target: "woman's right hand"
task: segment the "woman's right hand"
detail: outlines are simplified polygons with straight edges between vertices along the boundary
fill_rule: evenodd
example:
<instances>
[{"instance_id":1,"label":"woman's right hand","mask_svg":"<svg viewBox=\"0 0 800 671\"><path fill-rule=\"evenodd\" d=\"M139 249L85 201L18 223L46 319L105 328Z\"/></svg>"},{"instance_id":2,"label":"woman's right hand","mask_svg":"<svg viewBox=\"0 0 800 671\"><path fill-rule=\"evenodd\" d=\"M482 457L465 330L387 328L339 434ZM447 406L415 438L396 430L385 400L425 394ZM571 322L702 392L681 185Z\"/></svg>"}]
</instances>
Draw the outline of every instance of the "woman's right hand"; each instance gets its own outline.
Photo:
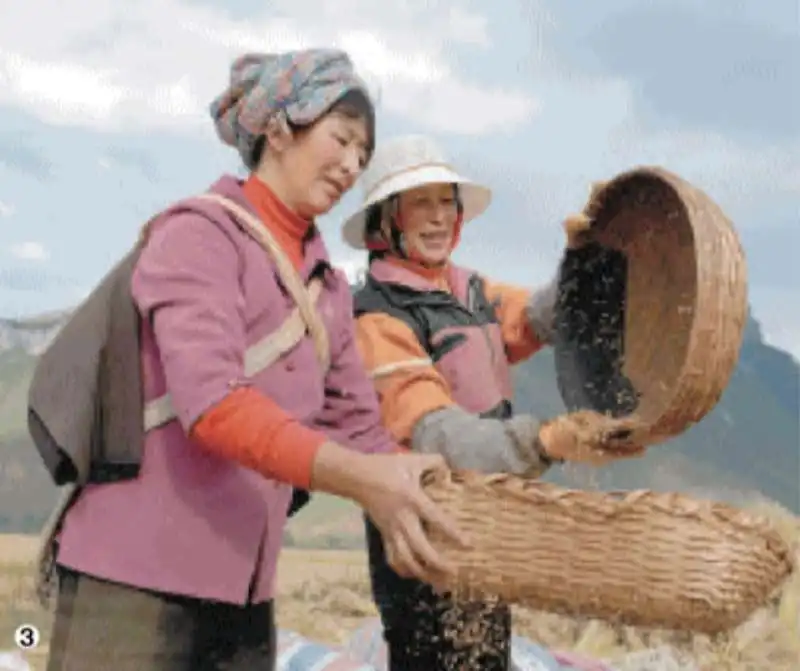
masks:
<instances>
[{"instance_id":1,"label":"woman's right hand","mask_svg":"<svg viewBox=\"0 0 800 671\"><path fill-rule=\"evenodd\" d=\"M448 468L441 455L423 455L406 453L362 455L327 443L320 451L315 462L315 487L352 499L361 506L381 533L388 562L395 572L404 577L414 577L435 586L456 568L444 560L430 543L425 527L433 528L462 548L466 548L468 543L453 520L426 495L421 484L422 474L431 470ZM323 481L334 476L338 483L326 488ZM345 462L336 464L343 457Z\"/></svg>"}]
</instances>

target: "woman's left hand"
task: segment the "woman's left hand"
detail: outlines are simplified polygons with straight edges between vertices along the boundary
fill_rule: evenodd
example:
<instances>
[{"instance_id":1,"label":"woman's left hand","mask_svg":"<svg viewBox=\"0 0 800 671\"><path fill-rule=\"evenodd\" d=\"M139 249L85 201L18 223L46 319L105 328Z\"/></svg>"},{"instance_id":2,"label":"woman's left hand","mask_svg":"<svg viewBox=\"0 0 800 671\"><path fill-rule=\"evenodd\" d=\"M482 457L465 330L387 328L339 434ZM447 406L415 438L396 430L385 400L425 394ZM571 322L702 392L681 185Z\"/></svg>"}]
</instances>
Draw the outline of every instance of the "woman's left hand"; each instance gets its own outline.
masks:
<instances>
[{"instance_id":1,"label":"woman's left hand","mask_svg":"<svg viewBox=\"0 0 800 671\"><path fill-rule=\"evenodd\" d=\"M586 234L589 230L591 225L591 219L584 213L570 214L564 221L563 224L567 240L565 246L569 249L579 249L585 242Z\"/></svg>"},{"instance_id":2,"label":"woman's left hand","mask_svg":"<svg viewBox=\"0 0 800 671\"><path fill-rule=\"evenodd\" d=\"M606 181L598 181L592 183L589 197L587 201L587 205L583 211L567 216L563 223L563 225L567 239L566 246L569 249L576 249L580 247L585 243L586 235L592 225L592 219L585 213L588 206L607 185Z\"/></svg>"},{"instance_id":3,"label":"woman's left hand","mask_svg":"<svg viewBox=\"0 0 800 671\"><path fill-rule=\"evenodd\" d=\"M627 437L638 427L634 421L616 420L592 411L579 411L559 416L543 424L539 433L539 439L547 456L552 459L600 466L621 459L640 457L645 454L645 448L630 441Z\"/></svg>"}]
</instances>

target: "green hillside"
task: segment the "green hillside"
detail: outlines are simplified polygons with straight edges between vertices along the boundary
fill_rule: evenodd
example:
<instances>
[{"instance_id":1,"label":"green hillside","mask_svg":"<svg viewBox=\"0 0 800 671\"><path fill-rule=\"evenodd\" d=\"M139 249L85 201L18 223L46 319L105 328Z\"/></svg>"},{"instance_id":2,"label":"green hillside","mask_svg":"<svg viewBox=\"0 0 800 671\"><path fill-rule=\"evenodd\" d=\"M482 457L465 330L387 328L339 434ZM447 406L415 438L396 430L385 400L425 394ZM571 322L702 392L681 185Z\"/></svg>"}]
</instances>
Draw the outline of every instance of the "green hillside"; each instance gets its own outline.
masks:
<instances>
[{"instance_id":1,"label":"green hillside","mask_svg":"<svg viewBox=\"0 0 800 671\"><path fill-rule=\"evenodd\" d=\"M800 428L797 416L800 405L800 366L791 356L764 343L758 324L750 319L739 365L719 405L708 417L680 438L651 449L645 458L596 471L578 468L555 469L547 478L580 487L591 486L618 489L652 488L704 492L734 501L758 493L776 500L796 512L800 512ZM0 531L35 531L50 511L55 492L28 437L25 420L27 390L36 359L19 348L0 353ZM331 497L319 497L292 522L289 534L293 543L335 545L360 541L360 522L354 506ZM533 412L545 418L564 411L556 386L552 353L545 351L515 369L516 406L518 412Z\"/></svg>"}]
</instances>

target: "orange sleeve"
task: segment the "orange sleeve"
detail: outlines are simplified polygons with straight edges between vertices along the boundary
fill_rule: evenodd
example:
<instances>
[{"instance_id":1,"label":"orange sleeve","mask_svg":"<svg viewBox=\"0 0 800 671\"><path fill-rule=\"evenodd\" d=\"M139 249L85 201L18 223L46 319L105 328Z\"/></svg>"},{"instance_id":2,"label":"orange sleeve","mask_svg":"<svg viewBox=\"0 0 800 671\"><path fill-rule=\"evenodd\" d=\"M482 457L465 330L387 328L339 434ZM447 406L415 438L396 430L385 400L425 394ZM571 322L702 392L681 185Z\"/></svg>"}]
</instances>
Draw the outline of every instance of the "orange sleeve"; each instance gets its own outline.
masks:
<instances>
[{"instance_id":1,"label":"orange sleeve","mask_svg":"<svg viewBox=\"0 0 800 671\"><path fill-rule=\"evenodd\" d=\"M233 391L219 403L206 412L193 426L190 432L190 437L210 452L232 460L265 476L297 487L309 489L312 469L319 447L327 440L326 436L303 425L269 398L253 388L243 387Z\"/></svg>"},{"instance_id":2,"label":"orange sleeve","mask_svg":"<svg viewBox=\"0 0 800 671\"><path fill-rule=\"evenodd\" d=\"M373 380L379 398L383 424L395 440L402 445L409 445L415 425L425 414L454 404L448 384L435 368L412 330L400 320L381 313L369 313L359 317L356 322L356 339L366 370Z\"/></svg>"},{"instance_id":3,"label":"orange sleeve","mask_svg":"<svg viewBox=\"0 0 800 671\"><path fill-rule=\"evenodd\" d=\"M527 307L532 295L531 291L524 288L484 280L486 295L489 302L497 305L497 312L508 359L510 364L515 364L530 357L543 347L543 343L539 341L530 323L527 313Z\"/></svg>"}]
</instances>

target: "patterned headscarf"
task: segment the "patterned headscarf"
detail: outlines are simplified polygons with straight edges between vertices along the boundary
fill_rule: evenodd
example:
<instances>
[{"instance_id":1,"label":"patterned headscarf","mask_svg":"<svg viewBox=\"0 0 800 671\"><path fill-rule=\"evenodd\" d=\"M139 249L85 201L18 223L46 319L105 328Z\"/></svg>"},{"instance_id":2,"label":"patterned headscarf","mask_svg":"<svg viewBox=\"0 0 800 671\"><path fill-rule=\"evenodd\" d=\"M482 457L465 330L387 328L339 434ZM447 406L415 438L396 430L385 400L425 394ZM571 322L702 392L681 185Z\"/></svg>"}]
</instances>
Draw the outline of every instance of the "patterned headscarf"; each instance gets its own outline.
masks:
<instances>
[{"instance_id":1,"label":"patterned headscarf","mask_svg":"<svg viewBox=\"0 0 800 671\"><path fill-rule=\"evenodd\" d=\"M248 169L254 169L254 152L258 139L265 133L268 122L282 114L286 120L300 126L308 125L319 119L339 100L350 91L360 90L371 103L371 97L365 83L355 72L353 64L346 52L334 49L309 49L278 54L246 54L236 59L231 68L229 87L210 104L210 111L218 135L223 142L236 148Z\"/></svg>"}]
</instances>

